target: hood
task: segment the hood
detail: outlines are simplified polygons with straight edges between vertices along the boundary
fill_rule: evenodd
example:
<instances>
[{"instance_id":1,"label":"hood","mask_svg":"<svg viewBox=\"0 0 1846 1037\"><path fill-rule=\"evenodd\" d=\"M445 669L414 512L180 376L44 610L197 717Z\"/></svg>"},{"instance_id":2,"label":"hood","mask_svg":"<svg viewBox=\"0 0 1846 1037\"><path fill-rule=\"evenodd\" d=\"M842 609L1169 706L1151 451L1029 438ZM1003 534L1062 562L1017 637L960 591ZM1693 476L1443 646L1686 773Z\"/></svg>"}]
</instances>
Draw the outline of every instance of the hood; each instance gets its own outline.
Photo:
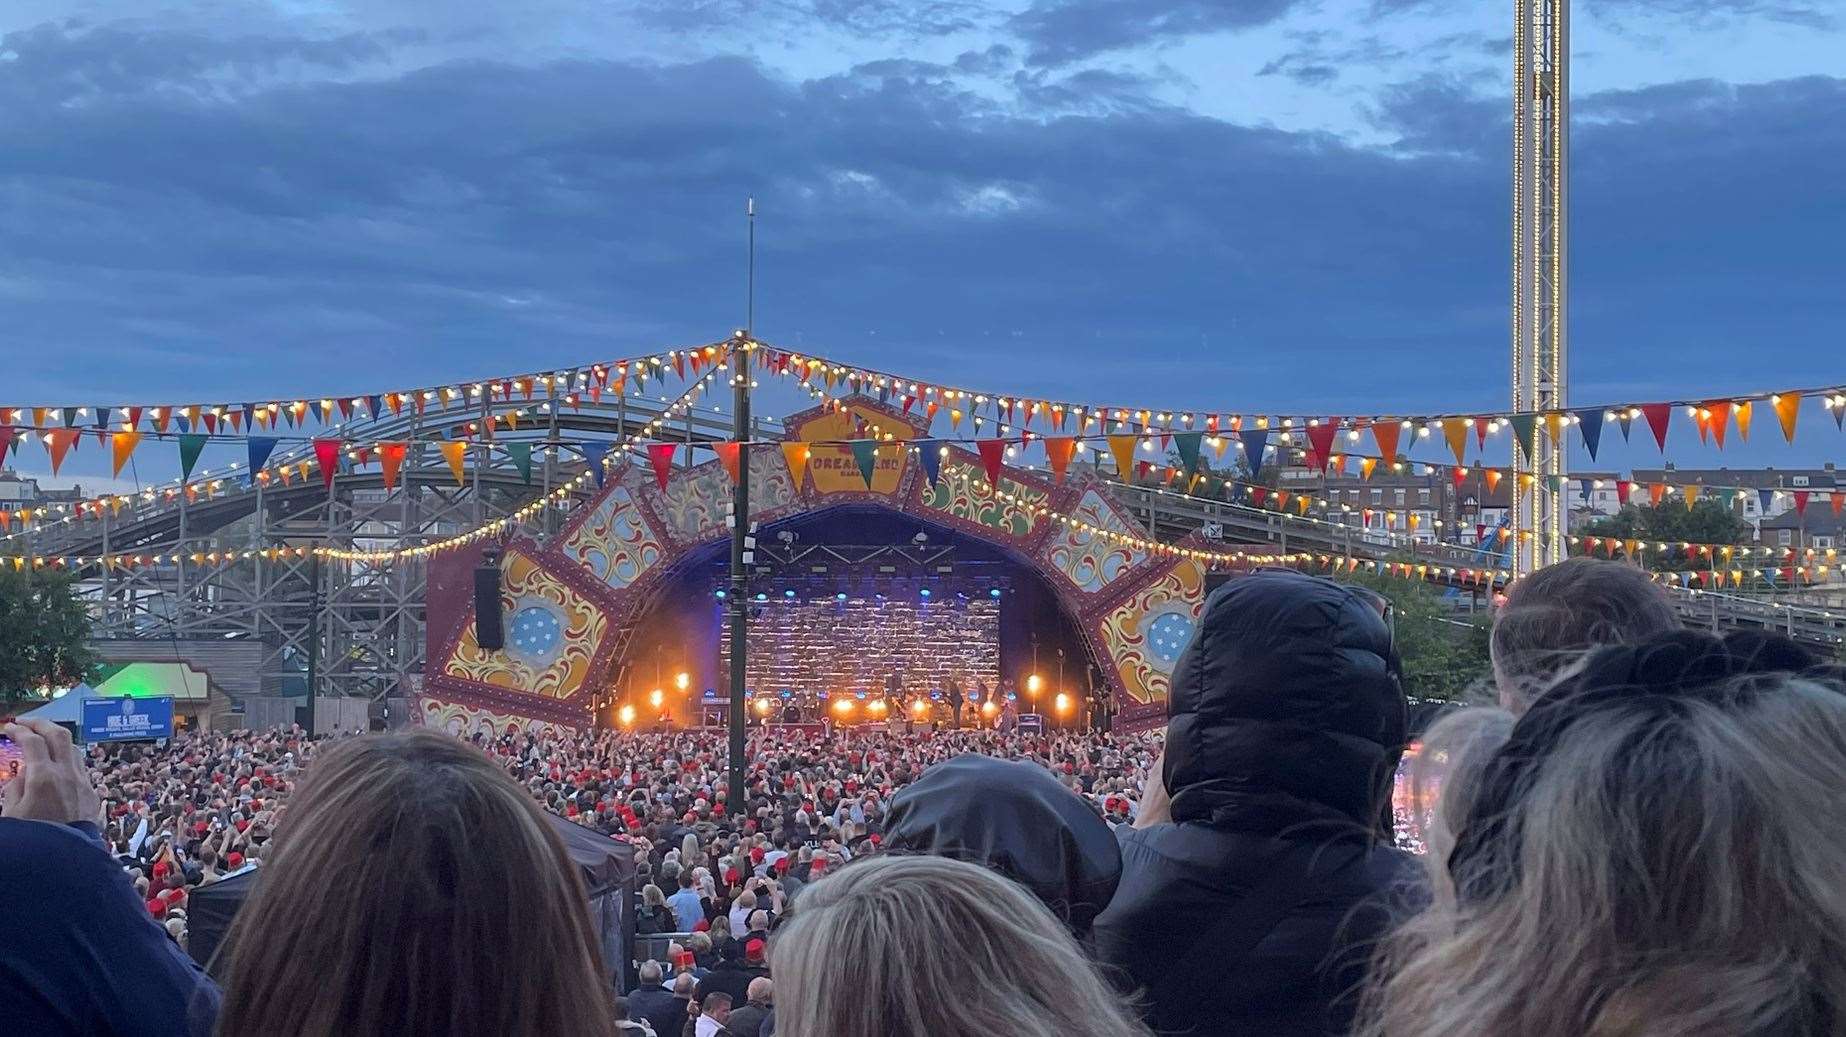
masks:
<instances>
[{"instance_id":1,"label":"hood","mask_svg":"<svg viewBox=\"0 0 1846 1037\"><path fill-rule=\"evenodd\" d=\"M1176 663L1171 684L1164 776L1175 819L1273 834L1304 824L1359 825L1380 835L1389 831L1389 792L1407 735L1407 701L1401 688L1391 629L1365 591L1288 570L1265 570L1234 578L1208 598L1196 633Z\"/></svg>"},{"instance_id":2,"label":"hood","mask_svg":"<svg viewBox=\"0 0 1846 1037\"><path fill-rule=\"evenodd\" d=\"M1111 900L1121 877L1120 848L1113 832L1091 806L1038 765L965 754L933 766L893 798L883 842L886 850L953 857L986 865L1028 889L1080 938Z\"/></svg>"}]
</instances>

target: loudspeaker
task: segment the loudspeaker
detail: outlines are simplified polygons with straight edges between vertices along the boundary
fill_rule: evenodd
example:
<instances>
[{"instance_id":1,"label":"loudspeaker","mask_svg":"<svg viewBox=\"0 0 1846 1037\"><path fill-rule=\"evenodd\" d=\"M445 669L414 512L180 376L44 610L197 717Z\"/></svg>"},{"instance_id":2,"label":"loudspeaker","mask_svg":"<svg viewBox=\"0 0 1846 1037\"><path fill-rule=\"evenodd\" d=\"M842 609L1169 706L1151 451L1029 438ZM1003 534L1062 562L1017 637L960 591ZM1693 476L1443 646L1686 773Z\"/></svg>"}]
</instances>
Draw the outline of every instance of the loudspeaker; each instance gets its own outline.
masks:
<instances>
[{"instance_id":1,"label":"loudspeaker","mask_svg":"<svg viewBox=\"0 0 1846 1037\"><path fill-rule=\"evenodd\" d=\"M474 571L475 619L477 643L482 650L497 651L504 649L504 636L500 582L499 551L490 549L483 554L482 563Z\"/></svg>"}]
</instances>

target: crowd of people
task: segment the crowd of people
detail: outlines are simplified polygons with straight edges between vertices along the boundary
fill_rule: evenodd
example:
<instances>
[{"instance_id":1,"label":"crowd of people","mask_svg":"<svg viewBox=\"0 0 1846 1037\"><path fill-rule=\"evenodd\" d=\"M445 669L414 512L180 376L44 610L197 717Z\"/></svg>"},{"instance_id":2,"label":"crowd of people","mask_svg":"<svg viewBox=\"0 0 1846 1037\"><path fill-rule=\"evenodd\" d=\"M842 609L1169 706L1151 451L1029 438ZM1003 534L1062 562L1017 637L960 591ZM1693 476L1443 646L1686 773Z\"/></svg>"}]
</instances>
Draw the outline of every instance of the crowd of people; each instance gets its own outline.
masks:
<instances>
[{"instance_id":1,"label":"crowd of people","mask_svg":"<svg viewBox=\"0 0 1846 1037\"><path fill-rule=\"evenodd\" d=\"M1435 790L1421 858L1395 846L1392 791L1411 732L1386 610L1365 591L1293 572L1254 572L1215 591L1174 671L1166 730L1146 735L754 732L742 805L727 802L725 749L719 734L571 734L553 729L463 740L425 730L315 742L298 730L185 735L163 746L81 750L48 724L9 725L25 765L6 790L0 857L17 902L0 915L0 992L27 1032L151 1034L651 1034L662 1037L990 1034L1465 1035L1837 1035L1846 1023L1846 679L1807 649L1768 634L1686 632L1658 589L1634 568L1580 558L1521 580L1495 617L1495 702L1452 712L1427 732L1409 780ZM584 893L546 809L630 846L639 882L633 921L650 948L623 996L587 918ZM211 980L182 951L190 891L253 867L263 880L237 917Z\"/></svg>"}]
</instances>

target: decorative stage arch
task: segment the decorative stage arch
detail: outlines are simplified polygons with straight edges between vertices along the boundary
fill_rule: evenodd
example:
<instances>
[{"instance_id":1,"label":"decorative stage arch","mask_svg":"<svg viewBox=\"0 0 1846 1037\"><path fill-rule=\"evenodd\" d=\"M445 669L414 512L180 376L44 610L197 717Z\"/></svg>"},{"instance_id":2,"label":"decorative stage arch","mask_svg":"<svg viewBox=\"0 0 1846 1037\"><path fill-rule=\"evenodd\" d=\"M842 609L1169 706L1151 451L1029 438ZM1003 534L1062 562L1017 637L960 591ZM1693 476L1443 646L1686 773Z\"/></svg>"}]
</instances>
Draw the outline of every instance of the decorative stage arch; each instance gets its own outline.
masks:
<instances>
[{"instance_id":1,"label":"decorative stage arch","mask_svg":"<svg viewBox=\"0 0 1846 1037\"><path fill-rule=\"evenodd\" d=\"M485 654L474 641L469 574L480 558L479 549L447 553L432 559L429 664L418 714L425 723L497 732L535 724L578 726L590 723L593 693L610 684L626 628L645 619L663 582L696 550L723 541L731 483L717 460L674 473L663 492L651 472L632 465L616 471L590 505L579 510L548 545L518 538L507 544L502 560L506 650ZM976 455L951 446L932 487L911 452L895 445L880 450L869 491L851 452L841 445L812 447L807 468L797 479L780 449L750 450L753 519L762 524L843 505L879 507L925 520L1002 549L1044 578L1072 617L1111 688L1120 725L1141 728L1164 720L1169 674L1202 611L1205 572L1197 562L1114 542L1034 513L1038 505L1098 528L1146 538L1148 532L1113 497L1107 483L1075 464L1062 485L1039 473L1005 466L997 494ZM835 442L854 437L858 422L915 440L928 436L924 420L865 397L789 417L790 439Z\"/></svg>"}]
</instances>

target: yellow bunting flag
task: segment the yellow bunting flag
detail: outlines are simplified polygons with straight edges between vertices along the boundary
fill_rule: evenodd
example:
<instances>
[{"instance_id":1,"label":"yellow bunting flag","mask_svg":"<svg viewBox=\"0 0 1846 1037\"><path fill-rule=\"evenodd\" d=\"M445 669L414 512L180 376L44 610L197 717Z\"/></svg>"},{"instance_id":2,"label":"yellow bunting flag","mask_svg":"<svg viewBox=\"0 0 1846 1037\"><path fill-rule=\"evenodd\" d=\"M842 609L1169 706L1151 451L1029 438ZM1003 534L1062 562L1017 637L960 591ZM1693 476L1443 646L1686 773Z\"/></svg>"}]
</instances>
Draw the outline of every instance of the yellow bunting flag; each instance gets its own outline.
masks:
<instances>
[{"instance_id":1,"label":"yellow bunting flag","mask_svg":"<svg viewBox=\"0 0 1846 1037\"><path fill-rule=\"evenodd\" d=\"M1112 435L1107 437L1108 445L1115 462L1118 478L1125 482L1131 482L1133 477L1134 463L1134 453L1138 439L1132 435Z\"/></svg>"},{"instance_id":2,"label":"yellow bunting flag","mask_svg":"<svg viewBox=\"0 0 1846 1037\"><path fill-rule=\"evenodd\" d=\"M810 450L806 443L798 442L784 442L781 447L788 468L798 487L807 468Z\"/></svg>"},{"instance_id":3,"label":"yellow bunting flag","mask_svg":"<svg viewBox=\"0 0 1846 1037\"><path fill-rule=\"evenodd\" d=\"M1683 491L1686 507L1690 510L1694 507L1699 497L1702 487L1697 484L1689 484L1683 487Z\"/></svg>"},{"instance_id":4,"label":"yellow bunting flag","mask_svg":"<svg viewBox=\"0 0 1846 1037\"><path fill-rule=\"evenodd\" d=\"M1360 459L1361 473L1362 480L1370 480L1372 477L1376 468L1379 463L1379 459L1370 457L1365 457Z\"/></svg>"},{"instance_id":5,"label":"yellow bunting flag","mask_svg":"<svg viewBox=\"0 0 1846 1037\"><path fill-rule=\"evenodd\" d=\"M1545 417L1548 432L1553 444L1561 444L1563 440L1563 430L1568 420L1568 415L1563 412L1548 412Z\"/></svg>"},{"instance_id":6,"label":"yellow bunting flag","mask_svg":"<svg viewBox=\"0 0 1846 1037\"><path fill-rule=\"evenodd\" d=\"M1787 441L1791 444L1795 437L1796 423L1802 396L1798 393L1782 393L1771 398L1771 402Z\"/></svg>"},{"instance_id":7,"label":"yellow bunting flag","mask_svg":"<svg viewBox=\"0 0 1846 1037\"><path fill-rule=\"evenodd\" d=\"M1748 443L1753 408L1753 404L1750 400L1734 403L1733 414L1737 426L1740 439Z\"/></svg>"},{"instance_id":8,"label":"yellow bunting flag","mask_svg":"<svg viewBox=\"0 0 1846 1037\"><path fill-rule=\"evenodd\" d=\"M1457 465L1465 464L1465 445L1470 422L1463 418L1451 418L1441 420L1442 432L1456 459Z\"/></svg>"},{"instance_id":9,"label":"yellow bunting flag","mask_svg":"<svg viewBox=\"0 0 1846 1037\"><path fill-rule=\"evenodd\" d=\"M140 441L141 435L140 431L126 430L112 434L113 476L119 476L126 462Z\"/></svg>"},{"instance_id":10,"label":"yellow bunting flag","mask_svg":"<svg viewBox=\"0 0 1846 1037\"><path fill-rule=\"evenodd\" d=\"M461 485L465 482L464 475L464 463L468 444L464 441L450 441L439 444L439 448L447 461L457 485Z\"/></svg>"}]
</instances>

